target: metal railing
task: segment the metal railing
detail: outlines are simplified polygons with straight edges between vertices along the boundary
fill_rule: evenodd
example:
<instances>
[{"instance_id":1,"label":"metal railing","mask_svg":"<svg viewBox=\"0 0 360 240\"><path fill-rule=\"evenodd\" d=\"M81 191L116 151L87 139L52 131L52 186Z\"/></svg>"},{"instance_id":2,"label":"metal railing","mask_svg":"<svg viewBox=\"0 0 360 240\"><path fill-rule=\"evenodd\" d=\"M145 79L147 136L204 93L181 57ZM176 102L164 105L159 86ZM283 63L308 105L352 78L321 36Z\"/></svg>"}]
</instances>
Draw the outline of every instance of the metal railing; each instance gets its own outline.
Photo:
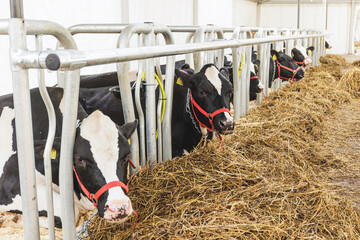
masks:
<instances>
[{"instance_id":1,"label":"metal railing","mask_svg":"<svg viewBox=\"0 0 360 240\"><path fill-rule=\"evenodd\" d=\"M129 84L124 72L127 68L127 61L147 59L145 64L147 84L149 85L148 100L154 107L149 114L155 114L154 78L153 58L167 56L167 72L169 76L166 80L166 115L163 125L163 136L164 151L163 159L171 159L171 124L173 77L170 73L174 73L174 55L182 54L197 53L204 51L222 50L226 48L231 48L233 52L239 53L238 48L245 48L246 64L251 60L251 45L258 45L258 53L264 64L260 69L261 78L265 86L266 82L266 58L269 58L269 47L270 43L312 38L316 41L316 45L320 47L326 33L318 33L309 35L276 36L270 37L260 36L255 39L243 39L221 40L208 42L181 44L175 45L169 29L156 25L142 26L141 32L144 36L143 46L128 49L128 42L133 34L139 34L138 26L132 25L121 29L122 33L119 39L119 49L83 51L69 49L44 51L27 51L25 35L39 35L46 34L55 36L65 48L77 49L69 31L54 23L39 21L23 20L22 2L13 0L12 5L12 15L10 20L0 20L0 34L9 34L10 40L10 48L11 66L13 74L15 112L16 112L17 145L20 174L21 193L23 205L24 225L26 239L39 239L38 220L38 212L36 194L32 124L27 68L58 70L67 70L68 74L64 89L64 116L62 129L60 181L63 233L64 239L73 239L75 235L74 205L73 196L72 159L78 102L79 86L79 69L85 66L89 66L110 63L117 63L120 78L119 82L125 115L126 122L135 118L132 112L133 106ZM156 117L152 117L152 122L147 124L151 138L148 138L149 158L157 159L156 146L153 146L155 130L154 126ZM235 94L247 94L247 77L243 77L241 81L237 81L239 68L233 68ZM163 34L169 45L161 46L151 46L156 34ZM235 122L247 111L239 112L239 98L234 101L235 111ZM198 27L190 27L186 30L180 26L177 31L189 31L197 33ZM249 76L248 68L244 67L244 76ZM318 51L316 56L323 54L323 46ZM209 33L209 39L215 33L214 28ZM234 60L234 66L239 66L239 60ZM264 31L258 28L254 30L258 32ZM241 31L236 30L235 34L239 35ZM217 59L210 56L208 60ZM40 88L44 88L44 84L41 84ZM155 30L162 27L162 30ZM49 237L54 239L54 235ZM100 31L98 27L96 31Z\"/></svg>"}]
</instances>

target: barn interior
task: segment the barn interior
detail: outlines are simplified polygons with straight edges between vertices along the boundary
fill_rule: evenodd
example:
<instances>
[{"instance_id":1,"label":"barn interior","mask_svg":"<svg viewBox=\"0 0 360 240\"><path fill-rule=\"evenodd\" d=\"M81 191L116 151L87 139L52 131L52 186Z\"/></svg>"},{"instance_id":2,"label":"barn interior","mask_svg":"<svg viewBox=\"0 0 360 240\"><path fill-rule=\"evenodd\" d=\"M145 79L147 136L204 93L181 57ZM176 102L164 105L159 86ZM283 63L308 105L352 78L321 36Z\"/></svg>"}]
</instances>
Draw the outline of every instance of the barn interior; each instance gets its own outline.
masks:
<instances>
[{"instance_id":1,"label":"barn interior","mask_svg":"<svg viewBox=\"0 0 360 240\"><path fill-rule=\"evenodd\" d=\"M39 75L48 87L58 86L67 89L66 70L79 70L80 76L119 71L119 63L127 68L126 81L139 80L139 71L146 78L142 58L129 55L130 61L124 58L112 61L90 64L78 61L70 68L53 69L38 57L39 68L25 58L24 64L12 60L14 53L10 36L17 31L7 25L9 19L24 19L36 27L42 20L58 24L74 41L81 54L102 52L106 54L117 48L132 49L140 48L141 37L131 38L126 47L121 47L120 34L132 24L145 29L144 23L160 29L167 27L174 37L174 50L178 46L209 46L213 51L177 53L171 53L166 37L154 39L153 44L162 46L169 51L149 63L152 67L169 63L167 56L174 55L176 60L185 59L196 72L205 63L222 64L218 59L231 55L240 75L235 78L234 95L240 92L242 97L236 97L230 110L235 122L234 133L210 140L203 140L191 152L179 157L168 159L167 145L156 140L146 147L154 146L156 159L148 152L135 158L136 171L129 166L129 197L136 212L124 223L110 223L96 214L97 210L81 212L79 221L64 230L41 228L33 233L29 229L39 226L27 222L22 214L0 213L0 239L74 239L73 232L78 239L360 239L359 196L360 165L358 161L360 151L360 0L184 0L179 2L160 0L112 0L93 2L83 1L11 0L0 2L0 67L3 74L0 80L0 96L15 93L19 87L13 79L18 66L28 74L26 89L39 87ZM271 87L267 87L269 66L265 66L263 59L271 58L270 49L281 50L291 55L291 48L299 44L308 47L313 45L316 49L308 54L313 61L312 66L306 66L304 78L294 83L276 80ZM57 37L38 33L24 37L25 50L39 55L61 52ZM250 86L245 81L250 75L248 53L256 49L260 60L259 77L266 89L252 102L244 95ZM233 47L218 47L215 51L215 44L226 46L227 41L233 41ZM200 42L195 42L198 31L205 31ZM135 141L141 143L140 137L129 141L133 151ZM158 134L166 139L166 126ZM162 111L160 102L152 111ZM234 48L240 57L235 61ZM325 49L325 40L330 46ZM59 53L60 63L64 59ZM100 54L93 58L101 58Z\"/></svg>"}]
</instances>

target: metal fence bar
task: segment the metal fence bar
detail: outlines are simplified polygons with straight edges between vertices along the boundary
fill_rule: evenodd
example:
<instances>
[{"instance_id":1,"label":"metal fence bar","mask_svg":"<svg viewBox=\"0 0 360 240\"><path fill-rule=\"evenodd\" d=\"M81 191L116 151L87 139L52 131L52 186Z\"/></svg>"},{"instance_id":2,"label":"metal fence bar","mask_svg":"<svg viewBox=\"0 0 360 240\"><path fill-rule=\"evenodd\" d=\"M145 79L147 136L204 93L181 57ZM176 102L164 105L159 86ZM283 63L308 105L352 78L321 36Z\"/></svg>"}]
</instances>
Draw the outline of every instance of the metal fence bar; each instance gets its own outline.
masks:
<instances>
[{"instance_id":1,"label":"metal fence bar","mask_svg":"<svg viewBox=\"0 0 360 240\"><path fill-rule=\"evenodd\" d=\"M48 134L45 146L44 153L44 164L46 184L47 213L49 234L49 240L55 240L55 232L54 211L53 200L52 177L52 171L51 160L50 156L54 139L55 138L56 122L55 111L49 95L46 88L45 81L44 70L39 68L38 73L38 80L39 90L47 111L49 127ZM36 50L42 50L43 46L42 45L42 35L35 35Z\"/></svg>"},{"instance_id":2,"label":"metal fence bar","mask_svg":"<svg viewBox=\"0 0 360 240\"><path fill-rule=\"evenodd\" d=\"M9 21L10 53L11 67L13 83L13 94L15 113L15 119L18 163L21 191L21 195L24 229L24 233L27 240L36 239L40 238L39 228L38 209L36 190L34 148L32 125L32 119L30 97L28 73L26 69L17 66L16 62L21 60L15 55L14 51L26 51L26 34L25 25L22 18L11 18Z\"/></svg>"},{"instance_id":3,"label":"metal fence bar","mask_svg":"<svg viewBox=\"0 0 360 240\"><path fill-rule=\"evenodd\" d=\"M116 62L120 62L166 56L171 56L201 51L214 50L225 48L229 48L280 41L289 40L298 38L317 37L323 36L329 34L316 34L318 35L304 36L276 37L271 37L259 39L237 40L222 40L202 43L182 44L159 46L133 48L119 49L76 51L72 50L55 50L36 52L38 51L29 51L20 53L23 61L17 65L29 68L47 68L51 70L66 69L78 69L82 67Z\"/></svg>"},{"instance_id":4,"label":"metal fence bar","mask_svg":"<svg viewBox=\"0 0 360 240\"><path fill-rule=\"evenodd\" d=\"M145 86L145 91L146 113L146 137L147 143L146 141L147 151L147 158L150 165L152 165L157 162L157 156L156 133L156 99L155 92L156 86L155 88L154 69L154 58L150 58L145 60L145 77L146 81ZM154 32L152 31L149 33L145 34L145 46L155 46L155 39ZM153 27L153 24L150 25Z\"/></svg>"},{"instance_id":5,"label":"metal fence bar","mask_svg":"<svg viewBox=\"0 0 360 240\"><path fill-rule=\"evenodd\" d=\"M73 166L72 158L75 133L76 115L73 127L71 126L67 127L71 122L71 116L69 119L68 114L75 111L77 114L77 103L78 97L70 96L70 100L66 100L66 97L64 103L69 102L72 104L69 111L64 111L63 126L66 126L62 133L62 146L72 146L70 147L62 147L60 155L60 175L59 173L60 180L61 202L63 232L64 239L72 239L75 234L75 221L73 199L73 191L72 164ZM24 23L25 29L27 35L39 35L37 34L52 35L58 39L64 47L68 48L77 49L75 42L70 34L64 28L57 24L49 21L26 20ZM70 75L69 82L75 85L65 88L65 94L71 90L69 89L76 89L76 84L79 80L73 79L77 77L79 71L75 71ZM7 34L7 32L2 31L1 34ZM34 145L30 143L32 149ZM16 87L14 87L14 96L15 92ZM27 208L27 205L22 205L26 208ZM32 227L31 231L36 228ZM26 168L30 171L31 168Z\"/></svg>"}]
</instances>

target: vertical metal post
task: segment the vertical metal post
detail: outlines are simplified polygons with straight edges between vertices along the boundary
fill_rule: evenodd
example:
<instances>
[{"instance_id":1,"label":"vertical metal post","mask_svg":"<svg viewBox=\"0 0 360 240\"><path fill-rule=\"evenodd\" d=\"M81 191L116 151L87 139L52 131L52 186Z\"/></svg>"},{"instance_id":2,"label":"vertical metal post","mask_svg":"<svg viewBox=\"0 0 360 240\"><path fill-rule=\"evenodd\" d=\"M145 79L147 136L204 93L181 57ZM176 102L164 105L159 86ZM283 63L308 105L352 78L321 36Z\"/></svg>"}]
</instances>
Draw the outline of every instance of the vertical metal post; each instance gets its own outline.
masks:
<instances>
[{"instance_id":1,"label":"vertical metal post","mask_svg":"<svg viewBox=\"0 0 360 240\"><path fill-rule=\"evenodd\" d=\"M297 9L297 27L299 30L300 26L300 0L298 0Z\"/></svg>"},{"instance_id":2,"label":"vertical metal post","mask_svg":"<svg viewBox=\"0 0 360 240\"><path fill-rule=\"evenodd\" d=\"M23 9L23 1L21 0L10 0L10 14L11 18L24 18Z\"/></svg>"},{"instance_id":3,"label":"vertical metal post","mask_svg":"<svg viewBox=\"0 0 360 240\"><path fill-rule=\"evenodd\" d=\"M163 102L163 98L160 86L160 83L158 87L159 92L159 96L157 102L156 120L157 132L156 131L157 139L157 144L158 162L162 162L163 160L163 147L162 142L163 144L162 131L162 123L161 118L162 114ZM160 66L160 58L156 58L155 62L156 68L156 70L158 74L158 78L161 84L164 85ZM159 34L155 34L155 45L159 45Z\"/></svg>"},{"instance_id":4,"label":"vertical metal post","mask_svg":"<svg viewBox=\"0 0 360 240\"><path fill-rule=\"evenodd\" d=\"M46 192L47 208L47 212L49 235L49 239L54 240L55 238L54 210L53 201L52 176L52 171L51 160L50 156L55 135L56 125L55 111L49 95L46 88L45 82L44 71L43 69L38 69L38 82L39 90L47 110L47 113L49 121L49 127L47 139L44 151L44 164L46 183ZM42 35L36 35L35 38L36 46L36 50L41 51L43 47L42 44Z\"/></svg>"},{"instance_id":5,"label":"vertical metal post","mask_svg":"<svg viewBox=\"0 0 360 240\"><path fill-rule=\"evenodd\" d=\"M245 58L247 67L246 70L245 74L247 75L245 76L244 93L245 97L244 102L244 108L245 114L249 112L249 106L250 98L249 94L250 90L250 78L251 74L250 71L250 67L252 52L252 46L246 46L245 49Z\"/></svg>"},{"instance_id":6,"label":"vertical metal post","mask_svg":"<svg viewBox=\"0 0 360 240\"><path fill-rule=\"evenodd\" d=\"M141 104L141 100L140 91L142 83L141 81L144 70L144 60L140 60L138 63L138 74L136 82L135 91L135 102L138 114L139 120L139 129L140 145L139 147L141 163L142 168L146 168L146 155L145 150L146 152L145 145L146 147L145 140L145 119L143 111ZM138 45L140 48L143 44L143 34L138 34Z\"/></svg>"},{"instance_id":7,"label":"vertical metal post","mask_svg":"<svg viewBox=\"0 0 360 240\"><path fill-rule=\"evenodd\" d=\"M157 162L157 157L156 134L156 111L155 90L154 67L154 59L145 59L145 76L146 80L145 91L145 101L147 105L146 110L146 115L147 121L146 120L147 143L148 159L150 166ZM145 35L145 46L150 46L154 45L154 34L153 29L151 32Z\"/></svg>"},{"instance_id":8,"label":"vertical metal post","mask_svg":"<svg viewBox=\"0 0 360 240\"><path fill-rule=\"evenodd\" d=\"M12 10L8 30L10 41L10 49L11 67L13 83L13 95L15 111L15 118L18 160L21 191L21 197L25 237L27 240L40 238L38 214L38 209L36 191L35 165L32 120L30 97L28 74L27 70L17 66L17 60L14 55L15 55L17 50L26 50L26 32L23 19L22 18L22 1L10 1L10 5Z\"/></svg>"},{"instance_id":9,"label":"vertical metal post","mask_svg":"<svg viewBox=\"0 0 360 240\"><path fill-rule=\"evenodd\" d=\"M325 0L326 7L325 5L326 11L326 17L325 26L325 30L329 29L328 28L328 0Z\"/></svg>"},{"instance_id":10,"label":"vertical metal post","mask_svg":"<svg viewBox=\"0 0 360 240\"><path fill-rule=\"evenodd\" d=\"M63 234L63 238L66 240L74 239L76 233L75 229L76 223L75 224L74 203L73 176L73 153L76 131L76 124L78 109L80 74L80 70L74 70L72 71L68 71L67 81L65 82L64 95L64 106L61 141L60 162L59 176L61 199L61 213Z\"/></svg>"},{"instance_id":11,"label":"vertical metal post","mask_svg":"<svg viewBox=\"0 0 360 240\"><path fill-rule=\"evenodd\" d=\"M242 57L240 57L240 54L243 54L244 58L244 62L241 70L240 77L240 117L244 117L246 113L246 102L247 96L249 93L250 92L246 92L247 88L247 81L249 80L248 76L247 72L248 74L249 65L251 58L249 59L246 53L246 47L242 47L241 49L240 47L240 52L239 56L241 65ZM235 66L237 70L237 74L239 74L239 70L238 67L239 65Z\"/></svg>"},{"instance_id":12,"label":"vertical metal post","mask_svg":"<svg viewBox=\"0 0 360 240\"><path fill-rule=\"evenodd\" d=\"M350 22L349 31L348 48L348 54L354 54L354 32L355 12L355 0L352 0L351 3L351 9Z\"/></svg>"},{"instance_id":13,"label":"vertical metal post","mask_svg":"<svg viewBox=\"0 0 360 240\"><path fill-rule=\"evenodd\" d=\"M166 66L166 73L165 94L166 98L164 119L162 124L163 132L163 159L164 161L169 160L172 158L172 141L171 136L172 132L171 123L172 120L173 102L174 76L175 68L175 56L169 56L167 57ZM169 44L173 44L174 39L173 41L172 37L170 42L169 40Z\"/></svg>"},{"instance_id":14,"label":"vertical metal post","mask_svg":"<svg viewBox=\"0 0 360 240\"><path fill-rule=\"evenodd\" d=\"M193 25L196 25L194 26L198 25L198 15L199 3L198 1L200 0L193 0Z\"/></svg>"}]
</instances>

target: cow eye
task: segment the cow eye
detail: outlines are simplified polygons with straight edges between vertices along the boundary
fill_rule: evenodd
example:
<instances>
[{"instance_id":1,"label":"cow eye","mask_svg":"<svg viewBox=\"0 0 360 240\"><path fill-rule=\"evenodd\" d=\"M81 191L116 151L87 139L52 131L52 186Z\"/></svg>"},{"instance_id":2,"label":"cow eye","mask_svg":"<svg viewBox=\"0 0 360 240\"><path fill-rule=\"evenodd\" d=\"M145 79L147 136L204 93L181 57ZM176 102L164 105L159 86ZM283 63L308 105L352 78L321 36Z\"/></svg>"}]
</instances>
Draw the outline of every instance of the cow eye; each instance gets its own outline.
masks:
<instances>
[{"instance_id":1,"label":"cow eye","mask_svg":"<svg viewBox=\"0 0 360 240\"><path fill-rule=\"evenodd\" d=\"M76 166L85 167L86 167L86 161L82 158L76 158L75 161Z\"/></svg>"}]
</instances>

